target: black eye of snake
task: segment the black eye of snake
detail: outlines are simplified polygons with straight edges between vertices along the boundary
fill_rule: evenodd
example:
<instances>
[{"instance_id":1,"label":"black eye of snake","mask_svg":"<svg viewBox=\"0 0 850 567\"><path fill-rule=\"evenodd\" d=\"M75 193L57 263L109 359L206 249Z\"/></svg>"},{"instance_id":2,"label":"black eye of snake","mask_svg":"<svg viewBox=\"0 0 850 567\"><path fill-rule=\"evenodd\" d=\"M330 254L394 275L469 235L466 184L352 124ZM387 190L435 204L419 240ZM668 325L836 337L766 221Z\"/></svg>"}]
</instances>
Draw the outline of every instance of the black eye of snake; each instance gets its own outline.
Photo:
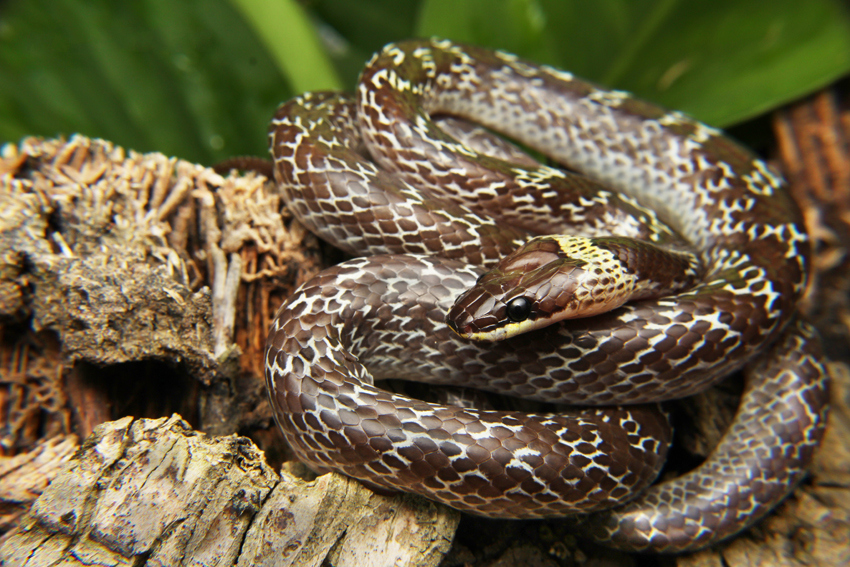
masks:
<instances>
[{"instance_id":1,"label":"black eye of snake","mask_svg":"<svg viewBox=\"0 0 850 567\"><path fill-rule=\"evenodd\" d=\"M507 315L510 320L514 322L521 322L526 320L530 316L531 310L531 302L525 297L520 296L509 301L506 308Z\"/></svg>"}]
</instances>

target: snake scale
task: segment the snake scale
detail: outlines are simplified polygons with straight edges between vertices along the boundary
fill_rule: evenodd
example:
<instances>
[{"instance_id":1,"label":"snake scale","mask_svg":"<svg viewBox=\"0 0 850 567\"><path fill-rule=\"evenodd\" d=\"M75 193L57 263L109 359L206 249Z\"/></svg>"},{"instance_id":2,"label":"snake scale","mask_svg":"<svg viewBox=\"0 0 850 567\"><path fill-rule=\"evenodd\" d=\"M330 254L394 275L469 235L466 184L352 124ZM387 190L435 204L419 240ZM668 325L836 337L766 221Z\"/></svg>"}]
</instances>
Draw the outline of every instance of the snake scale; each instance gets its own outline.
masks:
<instances>
[{"instance_id":1,"label":"snake scale","mask_svg":"<svg viewBox=\"0 0 850 567\"><path fill-rule=\"evenodd\" d=\"M751 525L785 497L800 479L823 433L827 407L827 379L815 333L793 316L809 272L809 242L780 174L714 129L621 92L602 89L560 70L523 61L512 55L434 39L388 45L367 64L354 95L310 92L282 105L269 128L276 180L288 207L312 232L357 257L318 274L283 304L271 327L266 350L266 379L276 420L298 457L317 470L337 470L378 488L412 491L473 514L512 519L580 515L579 528L598 540L623 549L675 552L711 545ZM682 290L634 301L595 316L563 321L495 342L462 339L445 321L451 309L454 329L471 328L484 303L464 305L466 294L508 255L536 235L634 239L694 256L688 283ZM695 394L743 367L746 380L742 401L730 430L705 462L687 475L651 486L664 461L672 432L657 402ZM375 387L374 380L393 377L474 388L563 405L551 413L529 414L458 407L420 401ZM568 169L540 165L491 135L465 135L464 121L486 127L548 157ZM502 314L483 314L493 321L517 316L497 297L486 304ZM554 312L564 307L530 301Z\"/></svg>"}]
</instances>

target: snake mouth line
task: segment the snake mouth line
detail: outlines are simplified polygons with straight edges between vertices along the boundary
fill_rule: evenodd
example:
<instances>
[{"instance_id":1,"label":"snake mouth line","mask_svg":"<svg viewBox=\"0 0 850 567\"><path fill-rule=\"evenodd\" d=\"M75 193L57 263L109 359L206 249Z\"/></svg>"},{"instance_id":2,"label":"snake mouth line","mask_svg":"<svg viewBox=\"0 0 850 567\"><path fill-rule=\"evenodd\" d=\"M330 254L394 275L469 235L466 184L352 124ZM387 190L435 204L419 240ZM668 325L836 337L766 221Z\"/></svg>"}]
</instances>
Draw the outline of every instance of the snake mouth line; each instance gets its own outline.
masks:
<instances>
[{"instance_id":1,"label":"snake mouth line","mask_svg":"<svg viewBox=\"0 0 850 567\"><path fill-rule=\"evenodd\" d=\"M446 324L452 331L460 337L467 340L487 342L497 342L506 339L510 337L506 328L502 327L495 329L491 329L484 332L476 332L471 325L467 325L460 330L455 323L450 321Z\"/></svg>"}]
</instances>

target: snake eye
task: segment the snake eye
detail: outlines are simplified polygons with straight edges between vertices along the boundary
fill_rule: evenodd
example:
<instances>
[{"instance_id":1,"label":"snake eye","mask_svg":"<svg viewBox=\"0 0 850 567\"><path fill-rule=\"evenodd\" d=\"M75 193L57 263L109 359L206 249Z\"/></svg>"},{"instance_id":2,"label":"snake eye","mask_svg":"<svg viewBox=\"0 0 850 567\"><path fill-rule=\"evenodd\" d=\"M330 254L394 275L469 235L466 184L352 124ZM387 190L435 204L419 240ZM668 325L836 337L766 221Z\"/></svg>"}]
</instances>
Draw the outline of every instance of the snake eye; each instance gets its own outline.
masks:
<instances>
[{"instance_id":1,"label":"snake eye","mask_svg":"<svg viewBox=\"0 0 850 567\"><path fill-rule=\"evenodd\" d=\"M530 316L532 304L526 297L519 296L509 301L506 307L507 316L514 322L521 322L526 320Z\"/></svg>"}]
</instances>

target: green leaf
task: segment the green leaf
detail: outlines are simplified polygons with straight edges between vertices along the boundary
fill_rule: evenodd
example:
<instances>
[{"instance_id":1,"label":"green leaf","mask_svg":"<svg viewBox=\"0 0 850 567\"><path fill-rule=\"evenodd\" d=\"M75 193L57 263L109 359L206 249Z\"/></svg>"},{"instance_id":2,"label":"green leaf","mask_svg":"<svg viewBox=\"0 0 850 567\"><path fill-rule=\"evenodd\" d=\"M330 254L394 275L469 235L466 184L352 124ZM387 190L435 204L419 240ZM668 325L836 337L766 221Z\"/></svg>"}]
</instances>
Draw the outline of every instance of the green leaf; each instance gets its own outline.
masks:
<instances>
[{"instance_id":1,"label":"green leaf","mask_svg":"<svg viewBox=\"0 0 850 567\"><path fill-rule=\"evenodd\" d=\"M538 62L548 63L689 113L717 125L727 125L819 88L850 70L850 19L841 0L508 0L136 0L7 0L0 5L0 141L15 141L25 135L83 134L104 138L140 151L158 151L207 164L239 154L267 155L266 128L276 106L300 91L339 87L350 89L365 60L385 43L415 36L436 35L511 51Z\"/></svg>"},{"instance_id":2,"label":"green leaf","mask_svg":"<svg viewBox=\"0 0 850 567\"><path fill-rule=\"evenodd\" d=\"M365 62L386 44L413 36L421 4L421 0L359 0L355 2L348 0L312 0L307 4L311 13L315 16L316 25L329 48L330 54L343 81L344 88L351 91Z\"/></svg>"},{"instance_id":3,"label":"green leaf","mask_svg":"<svg viewBox=\"0 0 850 567\"><path fill-rule=\"evenodd\" d=\"M134 1L15 0L4 3L0 45L0 140L15 141L24 135L69 135L75 132L108 139L138 151L157 151L209 164L239 154L267 155L266 128L276 106L294 92L240 14L226 0ZM286 33L286 22L280 23L281 32Z\"/></svg>"},{"instance_id":4,"label":"green leaf","mask_svg":"<svg viewBox=\"0 0 850 567\"><path fill-rule=\"evenodd\" d=\"M434 35L511 51L538 62L552 64L611 87L627 90L668 107L683 110L706 122L723 126L749 118L832 82L850 71L850 16L841 0L653 0L599 0L593 3L579 0L426 0L417 32L421 36Z\"/></svg>"},{"instance_id":5,"label":"green leaf","mask_svg":"<svg viewBox=\"0 0 850 567\"><path fill-rule=\"evenodd\" d=\"M293 0L232 0L233 5L238 8L249 22L274 58L279 68L289 80L292 87L298 93L313 90L339 90L340 84L332 65L320 43L312 24L298 4Z\"/></svg>"},{"instance_id":6,"label":"green leaf","mask_svg":"<svg viewBox=\"0 0 850 567\"><path fill-rule=\"evenodd\" d=\"M537 62L556 62L544 47L547 29L547 17L544 6L538 0L496 0L492 2L485 0L426 0L423 5L416 36L424 37L438 36L460 42L465 42L509 51Z\"/></svg>"}]
</instances>

